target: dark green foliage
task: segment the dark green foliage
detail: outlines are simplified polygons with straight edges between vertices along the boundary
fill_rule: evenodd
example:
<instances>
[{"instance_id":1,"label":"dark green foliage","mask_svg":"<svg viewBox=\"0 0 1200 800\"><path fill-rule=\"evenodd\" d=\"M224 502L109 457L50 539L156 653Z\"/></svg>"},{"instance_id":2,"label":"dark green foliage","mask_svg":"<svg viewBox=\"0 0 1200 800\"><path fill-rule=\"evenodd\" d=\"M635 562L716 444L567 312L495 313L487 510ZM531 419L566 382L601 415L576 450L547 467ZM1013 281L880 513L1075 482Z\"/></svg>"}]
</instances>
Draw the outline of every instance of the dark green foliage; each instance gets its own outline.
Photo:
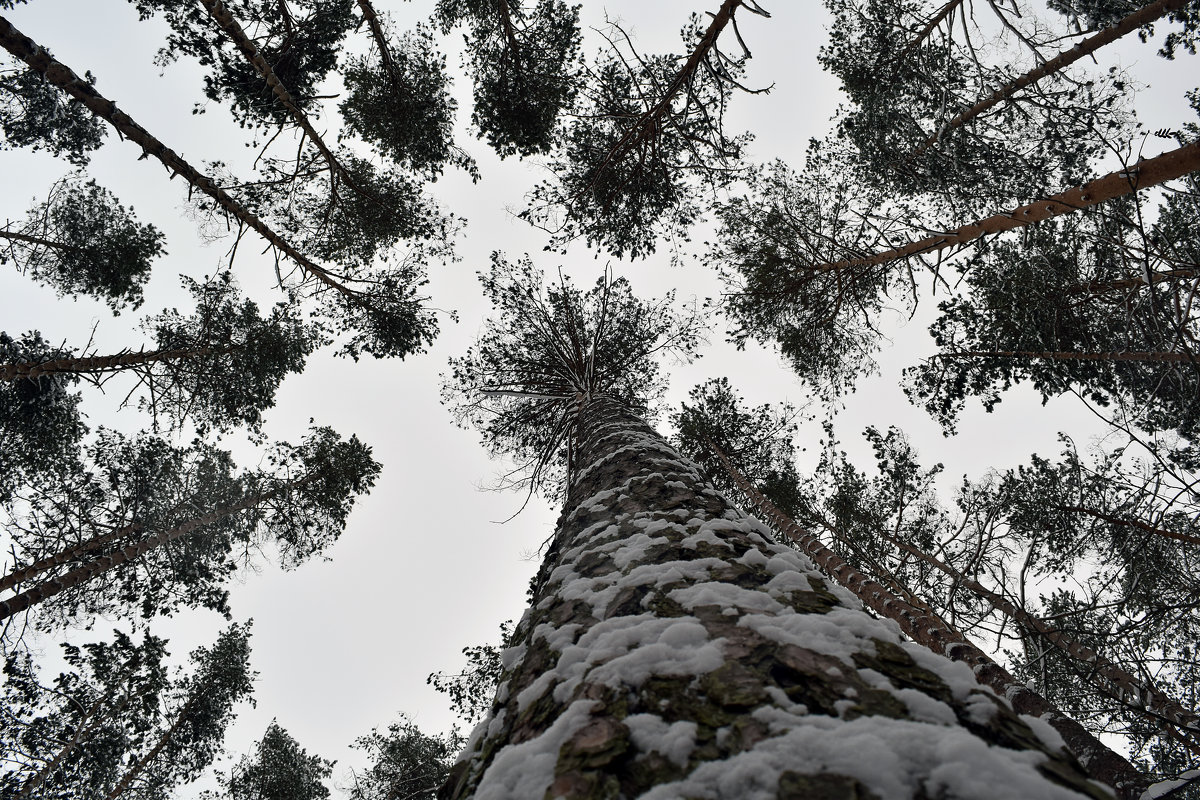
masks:
<instances>
[{"instance_id":1,"label":"dark green foliage","mask_svg":"<svg viewBox=\"0 0 1200 800\"><path fill-rule=\"evenodd\" d=\"M1186 238L1178 245L1162 241L1179 230L1176 213L1148 237L1139 233L1131 204L1119 202L1102 214L1078 214L1059 223L1047 223L1024 230L1018 239L993 242L976 256L966 279L971 294L941 303L942 316L930 329L942 354L909 371L908 393L949 429L969 396L979 396L989 412L1012 384L1027 380L1045 398L1075 390L1100 406L1119 405L1123 418L1152 430L1174 430L1193 437L1200 418L1200 373L1192 362L1136 360L1070 360L1016 356L964 356L961 352L1047 352L1051 353L1190 352L1195 335L1195 320L1172 301L1170 284L1112 290L1105 288L1112 280L1132 278L1158 261L1149 249L1156 243L1172 252L1196 246ZM1185 223L1181 231L1194 238L1194 224Z\"/></svg>"},{"instance_id":2,"label":"dark green foliage","mask_svg":"<svg viewBox=\"0 0 1200 800\"><path fill-rule=\"evenodd\" d=\"M148 319L142 326L154 335L156 349L186 351L180 358L154 362L140 369L147 393L142 402L156 420L165 415L175 427L189 419L202 434L210 430L221 431L245 424L257 432L261 425L263 413L274 405L274 393L287 374L302 372L306 358L322 341L315 329L298 318L293 307L278 303L264 318L255 303L241 296L228 271L203 283L184 278L184 284L196 300L195 313L185 317L173 308Z\"/></svg>"},{"instance_id":3,"label":"dark green foliage","mask_svg":"<svg viewBox=\"0 0 1200 800\"><path fill-rule=\"evenodd\" d=\"M466 668L459 674L434 673L428 676L427 683L437 691L448 696L452 709L465 724L470 725L477 724L491 708L502 671L501 651L511 644L514 623L510 620L500 624L500 638L496 645L489 644L466 647L461 651L467 662Z\"/></svg>"},{"instance_id":4,"label":"dark green foliage","mask_svg":"<svg viewBox=\"0 0 1200 800\"><path fill-rule=\"evenodd\" d=\"M474 171L474 162L453 144L453 125L456 103L448 92L450 79L446 72L445 57L438 52L428 28L420 26L389 43L388 58L351 58L342 72L348 95L339 106L347 128L372 146L378 153L399 165L436 179L447 162Z\"/></svg>"},{"instance_id":5,"label":"dark green foliage","mask_svg":"<svg viewBox=\"0 0 1200 800\"><path fill-rule=\"evenodd\" d=\"M447 32L461 24L468 25L466 60L474 82L474 124L501 157L513 155L527 156L547 152L553 144L558 116L571 104L580 83L578 6L569 6L560 0L439 0L433 19Z\"/></svg>"},{"instance_id":6,"label":"dark green foliage","mask_svg":"<svg viewBox=\"0 0 1200 800\"><path fill-rule=\"evenodd\" d=\"M0 149L25 146L34 150L45 150L79 167L87 164L90 152L101 146L106 131L102 123L83 104L69 98L47 81L40 72L15 64L0 70ZM96 78L88 71L83 78L90 84L94 84ZM0 8L12 8L11 4L0 3Z\"/></svg>"},{"instance_id":7,"label":"dark green foliage","mask_svg":"<svg viewBox=\"0 0 1200 800\"><path fill-rule=\"evenodd\" d=\"M138 223L132 211L122 206L112 194L92 181L70 175L53 186L46 200L31 209L25 223L0 232L0 264L12 261L19 270L52 287L62 296L86 295L104 300L115 310L129 304L140 306L142 286L148 278L153 261L164 253L164 236L152 225Z\"/></svg>"},{"instance_id":8,"label":"dark green foliage","mask_svg":"<svg viewBox=\"0 0 1200 800\"><path fill-rule=\"evenodd\" d=\"M1077 184L1090 177L1088 162L1104 153L1110 140L1125 138L1131 122L1122 102L1128 83L1115 71L1101 78L1078 78L1060 73L1043 79L970 123L943 131L946 123L1019 75L1010 63L985 64L976 45L933 37L908 52L914 33L932 12L921 2L894 3L883 0L830 0L827 4L834 16L829 43L820 52L821 65L840 79L851 102L838 110L836 137L853 148L863 180L893 193L937 202L942 212L975 216L994 212L999 206L1024 203Z\"/></svg>"},{"instance_id":9,"label":"dark green foliage","mask_svg":"<svg viewBox=\"0 0 1200 800\"><path fill-rule=\"evenodd\" d=\"M9 510L16 523L9 528L16 550L18 565L29 564L112 531L124 532L95 548L84 550L50 572L31 577L30 584L79 566L160 531L168 530L213 509L233 503L242 498L244 488L229 454L202 442L183 449L153 436L126 437L104 428L86 449L87 470L54 482L41 482L31 490L35 503L23 513L19 506ZM190 535L161 546L98 579L66 591L41 603L42 625L57 626L103 614L152 616L172 614L184 608L204 607L228 614L228 580L238 566L239 551L250 547L254 531L251 521L237 516L217 520Z\"/></svg>"},{"instance_id":10,"label":"dark green foliage","mask_svg":"<svg viewBox=\"0 0 1200 800\"><path fill-rule=\"evenodd\" d=\"M386 734L374 729L369 735L356 739L355 748L366 751L373 765L365 771L354 773L349 796L351 800L435 800L438 788L445 782L451 765L463 742L455 731L439 736L431 736L424 733L406 717L401 716L400 721L389 725Z\"/></svg>"},{"instance_id":11,"label":"dark green foliage","mask_svg":"<svg viewBox=\"0 0 1200 800\"><path fill-rule=\"evenodd\" d=\"M489 273L481 276L484 293L492 302L495 314L485 322L480 337L464 356L451 359L452 374L443 386L443 396L460 426L478 429L490 454L512 457L519 464L510 476L512 483L557 496L569 463L568 434L574 424L575 412L584 395L605 395L645 414L666 387L656 354L665 352L688 358L702 335L702 320L694 314L684 316L673 310L673 292L660 300L647 302L634 297L627 280L601 277L590 290L578 290L563 276L557 284L543 288L542 275L527 257L512 264L496 253Z\"/></svg>"},{"instance_id":12,"label":"dark green foliage","mask_svg":"<svg viewBox=\"0 0 1200 800\"><path fill-rule=\"evenodd\" d=\"M285 4L274 0L230 0L226 5L302 110L315 109L318 86L336 64L342 40L354 25L353 0L291 0ZM158 56L164 64L186 55L197 59L201 65L212 70L204 76L204 93L210 100L229 104L234 116L243 127L285 128L295 124L290 115L242 52L226 37L202 5L188 0L132 0L143 19L161 13L173 31Z\"/></svg>"},{"instance_id":13,"label":"dark green foliage","mask_svg":"<svg viewBox=\"0 0 1200 800\"><path fill-rule=\"evenodd\" d=\"M550 164L555 179L538 185L531 194L530 208L521 215L552 234L555 245L580 237L618 257L637 258L655 252L660 235L681 241L701 214L703 196L729 184L738 176L740 151L749 136L727 136L722 118L745 59L707 58L676 92L671 91L690 54L657 56L624 53L615 47L592 68L574 116L556 145ZM683 32L685 42L695 46L702 33L697 16Z\"/></svg>"},{"instance_id":14,"label":"dark green foliage","mask_svg":"<svg viewBox=\"0 0 1200 800\"><path fill-rule=\"evenodd\" d=\"M258 513L264 536L273 542L278 551L278 560L285 570L295 568L308 559L321 553L335 541L344 529L349 514L357 497L370 491L379 475L380 464L371 457L371 449L354 436L345 441L329 427L315 427L299 446L280 444L268 458L269 470L253 477L254 492L273 492L269 502Z\"/></svg>"},{"instance_id":15,"label":"dark green foliage","mask_svg":"<svg viewBox=\"0 0 1200 800\"><path fill-rule=\"evenodd\" d=\"M325 313L334 323L329 329L330 333L341 333L345 336L339 353L356 359L364 352L378 358L391 357L401 358L414 353L423 353L438 334L439 326L434 313L422 305L427 298L416 294L419 288L427 283L418 265L410 262L373 276L358 296L349 297L342 293L325 293Z\"/></svg>"},{"instance_id":16,"label":"dark green foliage","mask_svg":"<svg viewBox=\"0 0 1200 800\"><path fill-rule=\"evenodd\" d=\"M129 785L141 791L156 791L166 795L175 787L194 780L210 765L221 749L226 729L234 718L236 705L251 700L256 673L250 670L250 623L232 625L221 633L212 646L198 648L190 654L191 670L175 682L165 717L165 726L159 729L156 744L163 744L156 752L150 751L144 759L136 763L126 774L137 773Z\"/></svg>"},{"instance_id":17,"label":"dark green foliage","mask_svg":"<svg viewBox=\"0 0 1200 800\"><path fill-rule=\"evenodd\" d=\"M254 567L270 549L283 569L291 569L326 550L340 536L356 497L372 488L380 467L356 436L344 441L328 428L315 428L300 445L278 444L268 453L266 468L237 474L229 454L199 441L183 449L153 437L126 438L105 429L87 451L88 470L53 482L44 481L24 494L33 503L7 507L18 565L32 564L61 551L68 556L29 578L25 588L197 519L203 524L185 535L160 544L92 579L66 589L37 604L43 626L59 626L100 614L155 616L171 614L185 608L204 607L228 614L228 580L240 568ZM239 503L247 508L230 512Z\"/></svg>"},{"instance_id":18,"label":"dark green foliage","mask_svg":"<svg viewBox=\"0 0 1200 800\"><path fill-rule=\"evenodd\" d=\"M690 402L683 403L679 411L671 413L670 421L676 431L675 443L681 452L698 462L714 485L732 497L741 493L713 449L714 444L755 487L788 516L795 517L804 501L799 491L799 478L794 461L795 455L792 437L796 429L797 410L789 404L782 404L778 409L768 404L744 409L742 399L725 377L694 387L689 393Z\"/></svg>"},{"instance_id":19,"label":"dark green foliage","mask_svg":"<svg viewBox=\"0 0 1200 800\"><path fill-rule=\"evenodd\" d=\"M15 800L28 788L29 796L45 800L82 800L101 797L120 779L125 762L152 742L161 718L160 700L170 682L164 660L166 642L147 634L140 645L118 630L111 641L82 645L63 644L64 659L70 671L61 672L49 687L40 684L30 655L15 651L5 660L3 695L5 713L0 718L0 749L5 753L5 772L0 777L0 799Z\"/></svg>"},{"instance_id":20,"label":"dark green foliage","mask_svg":"<svg viewBox=\"0 0 1200 800\"><path fill-rule=\"evenodd\" d=\"M268 727L263 737L255 746L254 753L243 756L224 780L224 796L232 800L323 800L331 795L324 782L331 775L334 762L307 753L298 742L273 720Z\"/></svg>"},{"instance_id":21,"label":"dark green foliage","mask_svg":"<svg viewBox=\"0 0 1200 800\"><path fill-rule=\"evenodd\" d=\"M1200 637L1200 566L1197 562L1197 497L1185 487L1195 479L1189 473L1175 473L1156 460L1141 462L1120 450L1082 457L1072 442L1063 436L1064 449L1057 461L1034 456L1028 464L1001 474L978 495L1004 523L1007 546L1026 554L1027 581L1054 589L1039 588L1041 617L1057 621L1056 627L1139 676L1145 676L1159 690L1193 708L1197 705L1195 655ZM1127 736L1134 755L1163 776L1173 775L1186 748L1141 713L1136 698L1120 698L1096 685L1087 667L1036 640L1028 640L1019 671L1065 710L1101 730ZM1085 575L1079 580L1063 581L1070 575Z\"/></svg>"},{"instance_id":22,"label":"dark green foliage","mask_svg":"<svg viewBox=\"0 0 1200 800\"><path fill-rule=\"evenodd\" d=\"M731 325L730 338L741 347L751 338L764 344L774 343L796 372L819 395L830 399L852 389L858 376L873 372L882 334L875 327L888 295L901 299L916 285L911 270L888 265L828 270L817 266L873 251L888 232L886 223L864 224L863 211L882 199L876 192L856 186L825 149L814 147L809 154L807 169L797 174L780 162L757 172L750 181L750 192L716 207L721 227L705 259L720 272L729 287L721 306Z\"/></svg>"},{"instance_id":23,"label":"dark green foliage","mask_svg":"<svg viewBox=\"0 0 1200 800\"><path fill-rule=\"evenodd\" d=\"M79 455L80 442L87 430L78 408L79 394L70 390L78 378L68 375L47 375L39 378L0 382L0 501L6 501L15 490L36 477L74 470ZM35 331L16 339L0 331L0 363L47 360L67 355L66 351L53 347Z\"/></svg>"}]
</instances>

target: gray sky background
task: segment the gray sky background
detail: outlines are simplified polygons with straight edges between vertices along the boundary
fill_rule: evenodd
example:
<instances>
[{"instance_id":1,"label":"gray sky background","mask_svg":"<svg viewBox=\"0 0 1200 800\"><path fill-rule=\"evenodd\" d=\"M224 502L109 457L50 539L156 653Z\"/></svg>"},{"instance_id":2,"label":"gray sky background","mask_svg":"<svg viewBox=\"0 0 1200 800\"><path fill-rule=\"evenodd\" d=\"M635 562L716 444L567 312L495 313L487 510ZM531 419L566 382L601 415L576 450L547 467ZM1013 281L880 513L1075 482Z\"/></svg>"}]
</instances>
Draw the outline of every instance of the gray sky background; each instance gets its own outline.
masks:
<instances>
[{"instance_id":1,"label":"gray sky background","mask_svg":"<svg viewBox=\"0 0 1200 800\"><path fill-rule=\"evenodd\" d=\"M429 353L402 361L345 361L318 352L304 373L284 383L266 429L271 438L298 441L312 419L370 443L385 469L372 495L361 500L328 562L312 562L288 574L267 563L259 574L246 574L231 596L235 620L253 617L257 708L243 708L226 741L233 753L244 751L274 717L310 751L339 761L338 773L363 759L346 748L354 739L406 712L427 732L444 730L454 722L445 700L424 683L429 672L459 670L462 646L494 641L500 621L519 617L540 544L551 534L558 511L535 499L514 521L501 525L524 501L518 493L485 491L504 467L487 459L473 433L456 429L439 401L439 379L448 358L466 350L488 312L474 276L497 248L514 258L527 251L548 271L560 266L579 284L591 284L607 263L645 297L675 288L682 299L716 294L720 284L693 257L673 268L666 253L637 263L619 263L576 246L566 257L541 253L545 237L506 211L520 211L523 192L544 174L534 162L499 161L469 134L470 83L459 78L459 142L478 160L484 179L475 186L463 174L449 174L430 189L445 207L468 220L457 263L429 265L431 306L458 310L459 324L443 319L443 332ZM253 155L221 106L197 116L190 111L201 95L199 67L179 62L161 71L152 61L166 30L158 21L139 22L134 7L119 0L37 0L4 15L76 71L93 70L100 91L194 165L221 158L237 173ZM40 330L49 339L80 347L94 330L97 353L140 346L143 336L132 326L141 315L184 303L176 275L202 276L219 270L231 240L205 241L187 215L183 180L168 181L163 168L111 133L89 168L90 175L167 234L168 256L159 261L141 310L114 318L98 302L61 300L6 268L0 275L0 331ZM922 315L906 324L897 315L886 324L894 346L880 358L884 373L847 399L837 427L846 448L869 463L860 432L865 425L896 425L908 432L927 463L945 462L948 488L961 478L1025 462L1031 452L1057 454L1056 431L1067 430L1082 443L1101 430L1075 400L1063 399L1044 407L1030 392L1012 392L991 416L972 406L952 440L895 388L900 371L929 349L925 328L938 299L925 296ZM742 33L753 52L747 85L774 87L768 95L735 97L729 128L753 131L752 160L783 158L799 166L809 138L823 136L838 101L837 86L816 64L827 18L817 3L777 0L765 4L773 19L740 15ZM773 354L753 347L740 354L727 345L719 322L702 359L673 369L670 402L677 403L696 382L724 375L753 403L806 400L806 392ZM1184 54L1171 64L1134 38L1102 53L1101 66L1120 62L1148 87L1137 99L1139 113L1149 129L1178 124L1188 112L1182 93L1195 85L1195 58ZM642 52L680 51L679 31L699 5L678 0L614 0L583 4L584 27L603 25L605 14L626 24ZM18 219L69 166L43 153L1 152L0 157L0 219ZM248 294L265 307L276 301L273 269L256 236L244 237L234 272ZM225 622L215 614L195 612L153 623L178 657L213 639ZM133 432L145 423L136 412L114 410L124 393L115 379L106 395L84 391L89 423ZM429 17L432 1L376 0L404 28ZM445 42L452 69L458 64L459 33ZM38 640L52 665L58 636ZM1172 145L1150 139L1144 151L1153 156ZM693 236L693 254L712 233L704 227ZM230 437L248 467L256 456ZM819 432L810 425L800 446L815 444ZM594 52L597 37L588 30L584 52ZM113 626L101 619L95 631L102 636ZM366 47L365 31L347 47ZM73 642L97 634L68 634Z\"/></svg>"}]
</instances>

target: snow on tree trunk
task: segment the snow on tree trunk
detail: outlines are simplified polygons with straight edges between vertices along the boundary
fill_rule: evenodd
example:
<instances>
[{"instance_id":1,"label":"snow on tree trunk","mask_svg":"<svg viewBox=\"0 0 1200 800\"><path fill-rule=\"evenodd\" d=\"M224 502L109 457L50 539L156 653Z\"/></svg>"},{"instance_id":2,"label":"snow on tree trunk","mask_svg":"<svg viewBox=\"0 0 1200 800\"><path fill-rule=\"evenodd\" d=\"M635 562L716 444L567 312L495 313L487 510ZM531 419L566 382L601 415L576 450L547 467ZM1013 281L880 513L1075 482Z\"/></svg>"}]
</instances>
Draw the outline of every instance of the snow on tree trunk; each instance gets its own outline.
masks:
<instances>
[{"instance_id":1,"label":"snow on tree trunk","mask_svg":"<svg viewBox=\"0 0 1200 800\"><path fill-rule=\"evenodd\" d=\"M851 594L827 581L805 556L772 541L765 525L735 508L649 426L606 397L583 403L564 513L535 584L534 599L503 656L504 670L490 715L474 731L440 798L729 798L1028 798L1108 797L1061 748L1061 740L1046 724L1019 715L974 679L970 669L901 639L895 624L870 617Z\"/></svg>"}]
</instances>

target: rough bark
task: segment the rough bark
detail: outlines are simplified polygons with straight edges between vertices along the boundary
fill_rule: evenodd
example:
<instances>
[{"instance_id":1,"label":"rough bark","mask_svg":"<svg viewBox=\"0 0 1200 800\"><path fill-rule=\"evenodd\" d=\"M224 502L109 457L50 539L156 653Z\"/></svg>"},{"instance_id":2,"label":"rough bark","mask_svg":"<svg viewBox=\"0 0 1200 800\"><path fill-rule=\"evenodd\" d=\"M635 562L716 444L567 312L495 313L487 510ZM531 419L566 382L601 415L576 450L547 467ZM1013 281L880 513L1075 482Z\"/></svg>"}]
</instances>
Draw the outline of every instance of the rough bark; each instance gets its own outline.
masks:
<instances>
[{"instance_id":1,"label":"rough bark","mask_svg":"<svg viewBox=\"0 0 1200 800\"><path fill-rule=\"evenodd\" d=\"M1192 171L1200 170L1200 142L1194 142L1150 159L1140 160L1132 166L1042 200L959 227L947 233L938 234L869 256L798 267L805 272L820 272L879 265L918 254L935 253L948 248L968 243L985 235L999 233L1057 217L1178 178Z\"/></svg>"},{"instance_id":2,"label":"rough bark","mask_svg":"<svg viewBox=\"0 0 1200 800\"><path fill-rule=\"evenodd\" d=\"M1112 686L1105 690L1132 707L1146 711L1153 717L1159 717L1193 734L1200 733L1200 716L1129 673L1100 654L1059 632L1053 627L939 559L919 549L884 534L883 538L895 546L945 574L1026 630L1040 637L1078 661L1096 677Z\"/></svg>"},{"instance_id":3,"label":"rough bark","mask_svg":"<svg viewBox=\"0 0 1200 800\"><path fill-rule=\"evenodd\" d=\"M892 624L871 618L842 588L831 586L804 555L771 541L764 524L741 513L703 479L699 469L613 400L592 397L581 408L564 512L533 588L533 601L502 658L505 667L491 714L476 730L439 796L443 798L754 797L972 797L1005 798L1106 796L1064 751L1043 741L1006 702L979 686L969 670L901 638Z\"/></svg>"},{"instance_id":4,"label":"rough bark","mask_svg":"<svg viewBox=\"0 0 1200 800\"><path fill-rule=\"evenodd\" d=\"M192 186L214 200L217 204L247 227L256 231L277 250L299 265L303 272L336 291L357 300L360 294L340 282L327 270L307 258L231 195L152 135L84 80L80 79L70 68L54 59L45 49L19 31L4 17L0 16L0 45L17 58L40 73L51 83L84 105L98 117L105 120L122 136L137 144L143 151L142 157L152 156L165 166L172 175L181 175Z\"/></svg>"},{"instance_id":5,"label":"rough bark","mask_svg":"<svg viewBox=\"0 0 1200 800\"><path fill-rule=\"evenodd\" d=\"M21 379L35 379L41 376L56 373L91 374L118 371L156 362L178 360L231 353L244 345L230 345L222 348L205 347L148 351L131 351L104 356L54 359L42 362L24 362L0 364L0 380L9 381Z\"/></svg>"},{"instance_id":6,"label":"rough bark","mask_svg":"<svg viewBox=\"0 0 1200 800\"><path fill-rule=\"evenodd\" d=\"M909 156L910 160L923 154L948 132L961 126L1007 99L1021 90L1087 56L1104 46L1184 6L1187 0L1158 0L1130 14L1111 26L1079 42L1073 47L993 92L993 93L942 125L938 132L931 136L915 151Z\"/></svg>"},{"instance_id":7,"label":"rough bark","mask_svg":"<svg viewBox=\"0 0 1200 800\"><path fill-rule=\"evenodd\" d=\"M832 577L874 611L895 621L907 636L934 651L971 667L977 679L1008 700L1019 712L1043 718L1056 730L1093 778L1113 787L1121 798L1128 800L1139 797L1150 781L1124 758L1110 749L1076 721L1060 712L1046 699L1015 679L1010 673L972 643L960 632L935 615L903 602L823 545L817 537L788 517L756 489L714 444L715 450L730 476L747 501L772 529L792 540Z\"/></svg>"}]
</instances>

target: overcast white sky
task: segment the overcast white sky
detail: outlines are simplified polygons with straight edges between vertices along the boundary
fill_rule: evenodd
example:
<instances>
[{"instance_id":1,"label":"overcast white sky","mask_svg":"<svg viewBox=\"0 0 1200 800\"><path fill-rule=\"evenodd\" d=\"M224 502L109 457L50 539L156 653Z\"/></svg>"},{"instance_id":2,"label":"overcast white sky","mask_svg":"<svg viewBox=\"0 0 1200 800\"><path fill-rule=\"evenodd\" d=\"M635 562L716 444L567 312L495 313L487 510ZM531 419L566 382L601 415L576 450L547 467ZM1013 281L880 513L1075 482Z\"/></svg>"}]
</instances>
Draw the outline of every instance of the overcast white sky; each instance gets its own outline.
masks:
<instances>
[{"instance_id":1,"label":"overcast white sky","mask_svg":"<svg viewBox=\"0 0 1200 800\"><path fill-rule=\"evenodd\" d=\"M458 244L461 262L430 265L432 306L459 311L460 323L447 321L431 353L406 360L348 362L317 353L304 373L285 382L266 428L273 438L299 440L311 419L369 442L385 469L373 493L360 502L328 562L313 562L287 574L268 564L233 590L234 619L253 617L257 708L243 708L227 742L235 752L246 748L274 717L308 749L346 765L363 762L346 748L355 738L407 711L428 732L444 730L454 721L443 698L424 684L429 672L458 670L462 646L493 641L499 622L520 616L540 543L550 535L558 511L536 500L507 525L522 496L483 490L503 468L487 459L472 433L454 428L437 395L447 358L464 352L487 312L474 276L497 248L515 257L530 251L547 270L561 265L579 283L591 283L608 261L577 246L568 257L542 255L543 236L505 211L520 208L523 192L542 175L536 164L499 161L467 132L470 82L458 80L460 142L479 162L484 181L474 186L463 175L448 175L432 188L443 205L469 222ZM194 117L191 106L200 98L199 68L183 62L161 71L151 61L165 34L159 22L139 22L133 6L119 0L35 0L5 16L78 72L93 70L100 91L194 165L219 157L237 167L250 153L222 107ZM967 413L959 436L949 440L895 388L899 372L927 348L924 319L890 327L895 346L882 360L885 373L849 398L837 426L845 444L867 458L858 433L866 425L898 425L912 436L927 463L944 461L950 481L1023 462L1031 452L1057 453L1056 432L1065 429L1085 440L1095 429L1078 406L1064 399L1045 408L1031 395L1013 395L993 414ZM742 15L742 32L754 53L747 80L753 86L775 85L770 94L735 98L730 127L756 133L751 158L800 161L809 138L823 136L837 101L836 86L816 65L826 18L816 2L767 2L772 19ZM137 161L138 148L111 135L92 161L90 175L168 235L169 255L158 263L142 313L180 302L177 274L209 275L220 268L229 240L205 244L184 212L184 186L151 160ZM98 353L141 344L133 313L115 319L98 303L63 301L8 270L0 274L0 331L39 329L50 339L81 346L95 325ZM672 402L701 380L724 375L753 402L805 401L804 389L770 352L732 352L719 328L702 360L673 371ZM1103 56L1119 59L1152 88L1139 98L1139 110L1150 128L1179 123L1187 109L1182 95L1196 69L1194 56L1169 64L1155 56L1153 46L1130 41ZM678 0L614 0L583 4L584 26L601 25L606 14L627 24L643 52L679 51L678 31L700 4ZM44 154L0 152L0 219L17 219L69 166ZM682 297L713 295L720 287L694 259L672 268L665 254L640 263L610 263L644 296L676 288ZM225 622L215 615L196 612L154 624L178 656L212 639ZM234 274L262 306L275 302L273 271L256 238L246 236ZM134 431L142 423L134 412L114 413L122 391L84 400L91 423ZM405 28L429 16L432 1L376 0ZM459 35L446 41L455 66ZM1165 143L1150 141L1148 156L1167 148Z\"/></svg>"}]
</instances>

